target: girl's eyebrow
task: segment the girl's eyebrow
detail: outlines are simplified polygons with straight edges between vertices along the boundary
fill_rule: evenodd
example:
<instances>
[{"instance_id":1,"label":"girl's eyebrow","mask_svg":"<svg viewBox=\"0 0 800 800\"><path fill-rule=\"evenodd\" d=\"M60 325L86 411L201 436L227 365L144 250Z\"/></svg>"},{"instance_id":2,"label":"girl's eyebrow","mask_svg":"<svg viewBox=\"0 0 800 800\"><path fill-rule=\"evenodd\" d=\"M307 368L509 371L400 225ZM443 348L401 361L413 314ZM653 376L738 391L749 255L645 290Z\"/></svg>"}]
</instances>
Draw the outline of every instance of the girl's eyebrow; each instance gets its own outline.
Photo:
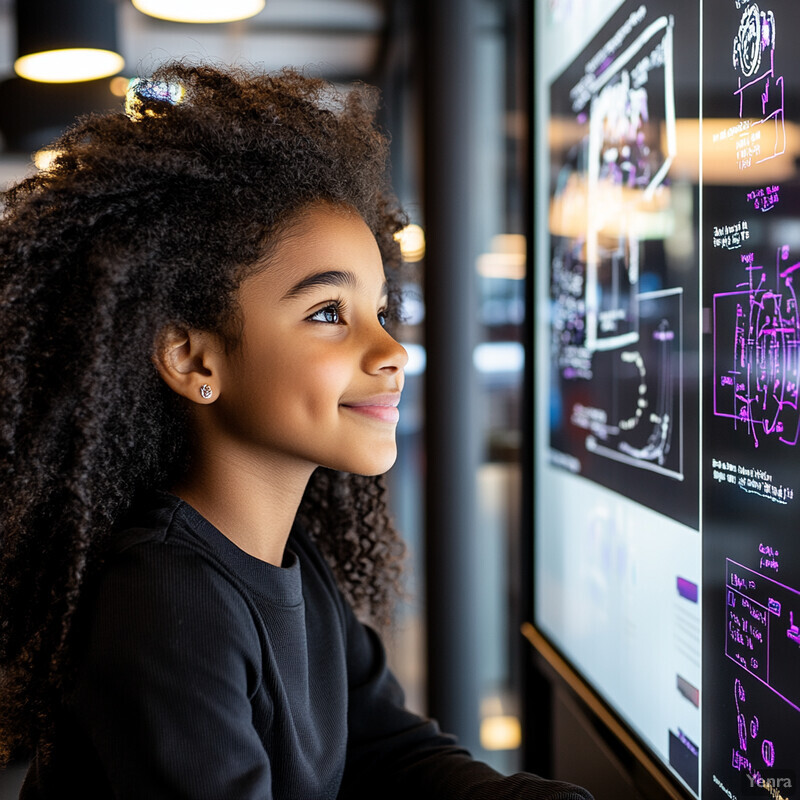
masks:
<instances>
[{"instance_id":1,"label":"girl's eyebrow","mask_svg":"<svg viewBox=\"0 0 800 800\"><path fill-rule=\"evenodd\" d=\"M282 299L292 299L317 287L324 286L329 286L355 288L358 282L356 277L351 271L333 270L329 270L322 272L313 274L305 277L289 289L284 295Z\"/></svg>"},{"instance_id":2,"label":"girl's eyebrow","mask_svg":"<svg viewBox=\"0 0 800 800\"><path fill-rule=\"evenodd\" d=\"M322 286L345 287L354 289L358 287L358 279L354 273L346 270L329 270L307 276L294 285L283 295L282 300L293 299L318 287ZM389 288L385 282L381 289L381 294L386 295Z\"/></svg>"}]
</instances>

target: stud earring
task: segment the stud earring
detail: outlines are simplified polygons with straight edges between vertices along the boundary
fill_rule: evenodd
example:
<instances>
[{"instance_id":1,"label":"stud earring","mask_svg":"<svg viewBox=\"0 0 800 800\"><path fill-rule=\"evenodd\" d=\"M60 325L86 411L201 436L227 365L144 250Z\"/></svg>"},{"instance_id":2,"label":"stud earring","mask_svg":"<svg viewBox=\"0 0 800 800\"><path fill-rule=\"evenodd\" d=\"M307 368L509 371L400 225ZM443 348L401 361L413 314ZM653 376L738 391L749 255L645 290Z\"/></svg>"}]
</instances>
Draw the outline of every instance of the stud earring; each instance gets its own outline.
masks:
<instances>
[{"instance_id":1,"label":"stud earring","mask_svg":"<svg viewBox=\"0 0 800 800\"><path fill-rule=\"evenodd\" d=\"M212 397L213 391L209 384L203 384L200 388L200 393L203 398L208 399Z\"/></svg>"}]
</instances>

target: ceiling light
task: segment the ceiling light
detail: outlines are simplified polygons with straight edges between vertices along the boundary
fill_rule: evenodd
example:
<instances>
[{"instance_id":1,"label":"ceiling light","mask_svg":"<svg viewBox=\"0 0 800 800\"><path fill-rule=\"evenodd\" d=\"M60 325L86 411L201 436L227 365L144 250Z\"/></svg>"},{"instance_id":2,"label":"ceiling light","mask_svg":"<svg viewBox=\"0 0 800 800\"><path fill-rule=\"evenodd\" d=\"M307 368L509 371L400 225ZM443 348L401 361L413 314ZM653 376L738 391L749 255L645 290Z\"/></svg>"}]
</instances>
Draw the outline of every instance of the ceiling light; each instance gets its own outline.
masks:
<instances>
[{"instance_id":1,"label":"ceiling light","mask_svg":"<svg viewBox=\"0 0 800 800\"><path fill-rule=\"evenodd\" d=\"M403 258L407 262L415 262L419 261L424 257L425 251L425 236L422 227L413 222L394 234L394 239L399 242Z\"/></svg>"},{"instance_id":2,"label":"ceiling light","mask_svg":"<svg viewBox=\"0 0 800 800\"><path fill-rule=\"evenodd\" d=\"M226 0L222 2L218 0L132 0L134 7L147 15L166 20L195 23L214 23L227 22L249 18L259 13L265 7L265 0Z\"/></svg>"},{"instance_id":3,"label":"ceiling light","mask_svg":"<svg viewBox=\"0 0 800 800\"><path fill-rule=\"evenodd\" d=\"M54 3L49 0L27 0L16 3L17 38L17 58L13 67L18 75L29 80L52 83L65 83L83 81L110 76L120 71L124 65L124 60L116 51L116 9L113 0L74 0L70 2Z\"/></svg>"},{"instance_id":4,"label":"ceiling light","mask_svg":"<svg viewBox=\"0 0 800 800\"><path fill-rule=\"evenodd\" d=\"M120 55L112 51L88 48L66 48L58 50L51 50L22 56L15 61L14 68L19 76L33 81L56 83L66 83L90 80L114 75L124 67L124 60Z\"/></svg>"}]
</instances>

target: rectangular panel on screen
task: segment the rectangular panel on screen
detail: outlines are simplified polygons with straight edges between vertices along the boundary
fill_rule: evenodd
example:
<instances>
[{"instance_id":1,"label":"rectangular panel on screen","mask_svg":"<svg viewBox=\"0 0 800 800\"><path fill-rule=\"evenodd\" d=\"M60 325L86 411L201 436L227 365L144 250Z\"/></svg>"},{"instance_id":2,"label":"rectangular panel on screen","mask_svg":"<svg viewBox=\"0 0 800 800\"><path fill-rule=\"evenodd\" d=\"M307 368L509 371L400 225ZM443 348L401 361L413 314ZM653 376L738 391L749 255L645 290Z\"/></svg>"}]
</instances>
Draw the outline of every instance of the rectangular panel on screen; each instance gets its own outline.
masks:
<instances>
[{"instance_id":1,"label":"rectangular panel on screen","mask_svg":"<svg viewBox=\"0 0 800 800\"><path fill-rule=\"evenodd\" d=\"M611 3L594 0L551 0L537 4L535 89L535 231L535 256L534 493L534 622L691 797L741 796L786 787L787 771L800 767L800 504L800 470L795 466L800 450L800 320L793 280L800 271L800 46L800 8L791 0L661 0Z\"/></svg>"},{"instance_id":2,"label":"rectangular panel on screen","mask_svg":"<svg viewBox=\"0 0 800 800\"><path fill-rule=\"evenodd\" d=\"M706 32L703 59L705 82L714 88L704 95L704 159L720 180L703 182L703 304L708 310L708 329L704 339L703 556L704 560L703 789L709 797L720 796L720 786L738 796L754 796L752 783L765 783L761 796L781 797L796 794L800 765L800 408L800 328L795 281L800 274L800 180L798 173L800 105L800 5L786 0L740 3L706 0Z\"/></svg>"}]
</instances>

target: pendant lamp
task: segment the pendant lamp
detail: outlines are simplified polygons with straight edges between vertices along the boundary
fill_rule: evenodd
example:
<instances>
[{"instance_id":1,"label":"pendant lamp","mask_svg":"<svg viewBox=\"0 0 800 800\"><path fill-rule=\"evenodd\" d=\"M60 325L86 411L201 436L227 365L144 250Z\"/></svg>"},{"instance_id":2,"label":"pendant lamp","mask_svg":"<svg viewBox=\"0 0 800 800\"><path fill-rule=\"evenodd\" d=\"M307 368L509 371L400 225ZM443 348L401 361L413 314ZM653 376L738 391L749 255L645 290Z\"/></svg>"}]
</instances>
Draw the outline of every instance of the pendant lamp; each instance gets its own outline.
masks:
<instances>
[{"instance_id":1,"label":"pendant lamp","mask_svg":"<svg viewBox=\"0 0 800 800\"><path fill-rule=\"evenodd\" d=\"M215 23L235 21L251 17L259 13L265 7L265 0L132 0L134 7L147 15L166 20L195 23Z\"/></svg>"},{"instance_id":2,"label":"pendant lamp","mask_svg":"<svg viewBox=\"0 0 800 800\"><path fill-rule=\"evenodd\" d=\"M124 61L117 51L115 0L16 0L17 41L17 58L14 65L15 72L21 77L40 82L65 83L88 80L114 75L124 67Z\"/></svg>"}]
</instances>

